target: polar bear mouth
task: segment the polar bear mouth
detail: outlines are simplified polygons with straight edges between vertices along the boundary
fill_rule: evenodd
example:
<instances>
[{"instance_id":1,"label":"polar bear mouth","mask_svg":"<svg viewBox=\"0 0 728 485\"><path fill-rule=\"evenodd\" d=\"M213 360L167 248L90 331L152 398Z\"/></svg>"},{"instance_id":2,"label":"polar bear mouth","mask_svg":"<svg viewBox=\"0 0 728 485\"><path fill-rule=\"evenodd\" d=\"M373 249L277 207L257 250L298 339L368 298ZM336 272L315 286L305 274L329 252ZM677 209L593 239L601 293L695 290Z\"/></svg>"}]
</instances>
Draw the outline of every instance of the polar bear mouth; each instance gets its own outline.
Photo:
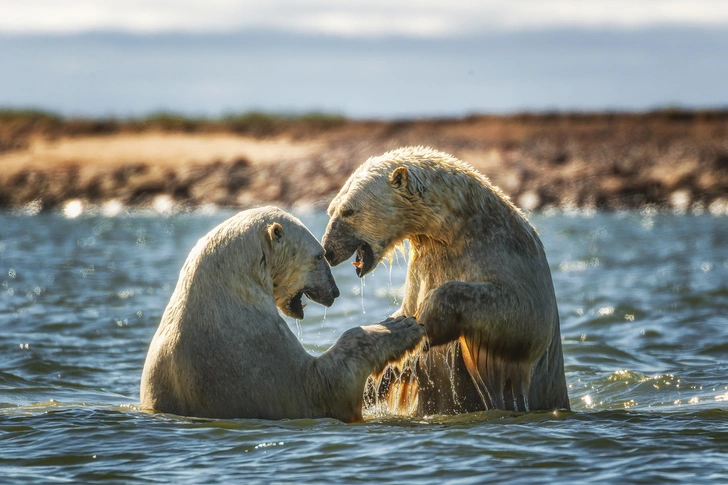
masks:
<instances>
[{"instance_id":1,"label":"polar bear mouth","mask_svg":"<svg viewBox=\"0 0 728 485\"><path fill-rule=\"evenodd\" d=\"M307 305L302 303L302 298L304 294L303 289L289 300L288 304L289 316L300 320L304 318L304 312L303 310Z\"/></svg>"},{"instance_id":2,"label":"polar bear mouth","mask_svg":"<svg viewBox=\"0 0 728 485\"><path fill-rule=\"evenodd\" d=\"M373 270L376 264L376 262L373 251L370 245L364 242L357 247L356 252L356 260L352 263L355 267L357 276L361 278Z\"/></svg>"}]
</instances>

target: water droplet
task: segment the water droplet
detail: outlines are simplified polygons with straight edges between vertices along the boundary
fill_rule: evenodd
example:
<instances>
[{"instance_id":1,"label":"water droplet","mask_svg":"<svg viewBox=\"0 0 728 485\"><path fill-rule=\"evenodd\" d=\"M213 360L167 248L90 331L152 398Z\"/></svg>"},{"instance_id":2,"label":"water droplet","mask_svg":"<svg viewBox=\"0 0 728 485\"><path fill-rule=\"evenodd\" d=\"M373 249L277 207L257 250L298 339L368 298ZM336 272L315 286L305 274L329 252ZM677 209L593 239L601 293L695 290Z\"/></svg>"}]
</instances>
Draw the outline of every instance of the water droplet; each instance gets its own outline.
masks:
<instances>
[{"instance_id":1,"label":"water droplet","mask_svg":"<svg viewBox=\"0 0 728 485\"><path fill-rule=\"evenodd\" d=\"M717 198L709 205L708 209L711 215L718 216L728 214L728 200L721 198Z\"/></svg>"},{"instance_id":2,"label":"water droplet","mask_svg":"<svg viewBox=\"0 0 728 485\"><path fill-rule=\"evenodd\" d=\"M23 207L22 212L27 215L33 216L38 214L43 208L41 199L36 199Z\"/></svg>"},{"instance_id":3,"label":"water droplet","mask_svg":"<svg viewBox=\"0 0 728 485\"><path fill-rule=\"evenodd\" d=\"M95 273L95 269L94 265L91 265L91 266L84 268L79 271L80 275L84 278L88 277L90 275Z\"/></svg>"},{"instance_id":4,"label":"water droplet","mask_svg":"<svg viewBox=\"0 0 728 485\"><path fill-rule=\"evenodd\" d=\"M597 312L599 316L608 316L613 314L614 312L614 307L612 306L605 306L600 308L599 308Z\"/></svg>"}]
</instances>

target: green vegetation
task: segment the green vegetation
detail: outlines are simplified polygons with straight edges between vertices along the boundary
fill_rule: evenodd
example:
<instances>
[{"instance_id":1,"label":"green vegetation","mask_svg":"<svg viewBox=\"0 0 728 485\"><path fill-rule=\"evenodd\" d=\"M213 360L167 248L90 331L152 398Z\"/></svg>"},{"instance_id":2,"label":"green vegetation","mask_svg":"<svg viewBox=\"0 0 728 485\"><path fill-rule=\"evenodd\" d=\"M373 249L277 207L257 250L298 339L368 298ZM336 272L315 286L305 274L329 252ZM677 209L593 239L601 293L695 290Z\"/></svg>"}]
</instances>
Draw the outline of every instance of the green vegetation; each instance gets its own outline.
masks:
<instances>
[{"instance_id":1,"label":"green vegetation","mask_svg":"<svg viewBox=\"0 0 728 485\"><path fill-rule=\"evenodd\" d=\"M258 111L228 114L218 117L190 116L173 112L156 112L143 117L129 118L101 117L97 118L65 117L52 112L30 109L0 109L0 151L9 147L9 140L14 139L16 143L31 134L38 134L50 137L109 134L113 133L154 131L172 133L215 133L226 132L262 138L287 134L296 138L308 137L339 128L352 122L342 115L319 112L298 114L270 113ZM728 109L702 110L692 110L676 107L665 107L646 112L619 112L615 111L593 112L524 112L505 115L475 114L460 118L437 118L413 120L401 120L390 124L407 126L414 122L441 124L486 121L513 123L528 125L554 121L585 123L615 120L686 122L697 121L719 121L728 119Z\"/></svg>"},{"instance_id":2,"label":"green vegetation","mask_svg":"<svg viewBox=\"0 0 728 485\"><path fill-rule=\"evenodd\" d=\"M317 112L305 113L300 115L267 113L254 111L240 114L230 114L215 118L188 116L172 112L157 112L144 117L123 119L110 117L98 118L64 117L54 113L38 110L26 110L0 109L0 137L11 135L16 137L33 133L51 136L69 136L107 134L117 132L131 132L154 131L190 133L229 132L259 137L267 137L289 132L295 135L309 135L336 128L347 123L347 119L340 115Z\"/></svg>"}]
</instances>

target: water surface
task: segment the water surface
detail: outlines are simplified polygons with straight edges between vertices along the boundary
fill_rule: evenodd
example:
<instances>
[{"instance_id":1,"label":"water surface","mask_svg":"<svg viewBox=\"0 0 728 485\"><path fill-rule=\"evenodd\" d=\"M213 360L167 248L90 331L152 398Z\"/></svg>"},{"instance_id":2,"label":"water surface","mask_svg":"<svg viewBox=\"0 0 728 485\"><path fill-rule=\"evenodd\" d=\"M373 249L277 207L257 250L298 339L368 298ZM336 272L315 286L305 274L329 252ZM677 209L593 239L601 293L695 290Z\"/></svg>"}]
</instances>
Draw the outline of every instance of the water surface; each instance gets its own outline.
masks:
<instances>
[{"instance_id":1,"label":"water surface","mask_svg":"<svg viewBox=\"0 0 728 485\"><path fill-rule=\"evenodd\" d=\"M350 426L334 420L204 420L138 411L139 382L146 351L187 254L198 238L232 213L163 215L140 214L109 218L87 214L70 220L59 214L0 214L0 471L3 483L58 482L149 482L198 483L263 482L332 483L359 482L482 483L489 481L516 483L728 483L728 223L725 218L650 213L582 214L535 214L531 220L541 234L552 269L561 316L566 372L573 412L517 414L491 412L445 417L409 418L378 416ZM399 307L407 262L401 256L391 267L383 265L361 282L349 263L333 269L342 295L330 309L309 303L304 321L288 323L310 353L323 352L348 327L379 321ZM298 214L318 238L323 234L327 215L315 212Z\"/></svg>"}]
</instances>

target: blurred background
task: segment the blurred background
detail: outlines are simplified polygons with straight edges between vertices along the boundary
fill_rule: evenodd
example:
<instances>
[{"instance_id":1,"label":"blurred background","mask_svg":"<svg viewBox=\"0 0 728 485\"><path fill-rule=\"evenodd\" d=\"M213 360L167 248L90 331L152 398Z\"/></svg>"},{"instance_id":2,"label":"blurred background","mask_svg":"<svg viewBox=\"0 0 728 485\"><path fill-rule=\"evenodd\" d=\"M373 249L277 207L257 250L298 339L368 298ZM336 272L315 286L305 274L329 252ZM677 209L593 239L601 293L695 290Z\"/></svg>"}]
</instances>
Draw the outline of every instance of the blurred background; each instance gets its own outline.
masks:
<instances>
[{"instance_id":1,"label":"blurred background","mask_svg":"<svg viewBox=\"0 0 728 485\"><path fill-rule=\"evenodd\" d=\"M644 110L669 106L713 108L728 104L728 4L720 0L677 1L663 0L450 1L446 0L385 2L381 1L203 0L96 0L39 0L30 2L0 1L0 104L9 107L36 107L67 115L100 116L137 116L160 110L209 116L254 110L281 112L323 111L358 118L402 118L541 110Z\"/></svg>"},{"instance_id":2,"label":"blurred background","mask_svg":"<svg viewBox=\"0 0 728 485\"><path fill-rule=\"evenodd\" d=\"M81 0L0 1L0 163L0 205L43 210L74 201L76 208L113 201L113 207L147 204L162 210L206 203L242 207L264 203L325 205L353 169L368 157L405 144L428 144L461 157L486 173L526 208L565 207L620 208L654 204L683 210L725 212L728 163L725 108L728 104L728 4L720 0L693 1L621 0L583 2L578 0L450 1L259 1ZM290 181L308 179L306 188Z\"/></svg>"}]
</instances>

